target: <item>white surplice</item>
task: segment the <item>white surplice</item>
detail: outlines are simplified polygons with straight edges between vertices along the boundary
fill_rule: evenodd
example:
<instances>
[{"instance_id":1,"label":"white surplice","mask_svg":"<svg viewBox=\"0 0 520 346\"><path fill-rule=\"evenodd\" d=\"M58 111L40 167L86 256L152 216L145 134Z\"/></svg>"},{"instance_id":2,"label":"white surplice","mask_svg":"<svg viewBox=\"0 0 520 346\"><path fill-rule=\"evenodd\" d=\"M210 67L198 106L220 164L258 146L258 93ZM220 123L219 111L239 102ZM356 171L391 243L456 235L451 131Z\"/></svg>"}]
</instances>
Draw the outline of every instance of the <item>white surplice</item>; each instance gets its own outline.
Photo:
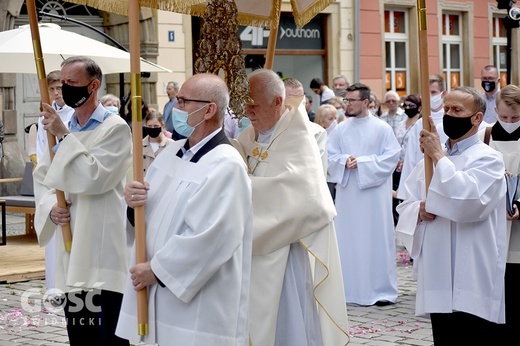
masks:
<instances>
[{"instance_id":1,"label":"white surplice","mask_svg":"<svg viewBox=\"0 0 520 346\"><path fill-rule=\"evenodd\" d=\"M150 185L146 207L146 250L153 272L166 287L155 284L148 287L149 334L141 339L137 334L137 320L136 293L128 277L116 334L129 340L164 345L200 345L243 346L249 343L247 324L252 234L252 216L251 183L246 171L246 166L236 149L226 144L219 145L207 153L197 163L187 162L175 155L186 140L181 140L172 143L155 159L148 171L146 178Z\"/></svg>"},{"instance_id":2,"label":"white surplice","mask_svg":"<svg viewBox=\"0 0 520 346\"><path fill-rule=\"evenodd\" d=\"M381 300L392 302L397 301L397 277L395 257L395 244L392 213L392 174L398 162L400 146L390 125L370 115L362 118L352 117L341 123L337 127L330 135L328 147L329 173L333 181L337 183L336 202L337 215L335 221L342 265L346 302L364 305L371 305ZM345 163L350 156L356 157L357 169L347 169Z\"/></svg>"},{"instance_id":3,"label":"white surplice","mask_svg":"<svg viewBox=\"0 0 520 346\"><path fill-rule=\"evenodd\" d=\"M250 333L253 345L268 346L279 344L280 330L299 324L298 335L287 336L287 346L302 346L301 341L312 345L312 339L321 334L323 345L345 345L349 339L346 307L343 297L343 288L336 236L332 220L335 214L334 206L327 187L322 160L315 135L308 127L309 120L300 113L303 109L286 104L287 109L275 126L267 143L257 142L254 128L250 125L237 139L248 163L252 181L254 217L253 226L253 253L251 279ZM279 306L283 290L297 290L303 306L285 306L285 314L279 315ZM311 265L311 289L314 295L298 288L308 277L307 267ZM307 333L316 326L316 321L305 307L317 309L320 330ZM294 280L284 285L284 278L291 273L295 273ZM298 247L305 249L308 255L304 260ZM302 264L302 260L309 261L309 255L312 261ZM289 320L282 318L278 320L278 316L286 316Z\"/></svg>"},{"instance_id":4,"label":"white surplice","mask_svg":"<svg viewBox=\"0 0 520 346\"><path fill-rule=\"evenodd\" d=\"M515 140L511 141L499 141L493 140L492 136L490 136L489 145L492 148L502 153L506 171L514 175L520 174L520 141ZM507 263L520 263L520 222L518 221L510 222L512 221L507 221L508 241L508 252ZM520 189L517 189L517 193L513 200L520 201ZM479 131L479 138L484 141L485 130ZM496 122L494 126L500 126ZM519 182L519 188L520 186L520 180Z\"/></svg>"},{"instance_id":5,"label":"white surplice","mask_svg":"<svg viewBox=\"0 0 520 346\"><path fill-rule=\"evenodd\" d=\"M47 244L45 248L45 281L47 289L55 288L55 240L54 236ZM42 123L42 117L38 117L36 145L37 162L40 162L43 158L45 151L49 150L47 142L47 133ZM57 113L64 124L68 127L68 124L71 118L74 113L74 109L66 105L62 107L58 106L55 101L52 101L52 107Z\"/></svg>"},{"instance_id":6,"label":"white surplice","mask_svg":"<svg viewBox=\"0 0 520 346\"><path fill-rule=\"evenodd\" d=\"M404 187L405 199L397 208L400 216L396 232L399 237L404 234L408 250L414 258L414 265L417 275L416 315L421 316L430 313L450 313L456 311L466 312L496 323L504 323L504 278L507 249L506 236L504 166L501 154L478 140L475 135L465 140L474 142L460 154L440 159L435 167L427 196L425 198L424 161L420 162L407 179ZM417 223L419 212L419 202L426 199L426 211L437 216L433 221Z\"/></svg>"},{"instance_id":7,"label":"white surplice","mask_svg":"<svg viewBox=\"0 0 520 346\"><path fill-rule=\"evenodd\" d=\"M70 133L61 143L51 163L49 153L45 153L43 158L38 164L33 174L34 180L36 205L35 226L40 246L46 245L55 234L56 274L55 287L65 292L75 287L84 289L97 288L122 293L128 271L129 250L126 244L125 217L121 210L125 176L132 162L131 149L131 134L128 125L118 115L109 116L94 130ZM72 248L70 252L65 252L61 228L52 222L49 216L53 206L57 201L54 189L64 190L66 199L72 202L69 208L71 217L70 226L72 234Z\"/></svg>"}]
</instances>

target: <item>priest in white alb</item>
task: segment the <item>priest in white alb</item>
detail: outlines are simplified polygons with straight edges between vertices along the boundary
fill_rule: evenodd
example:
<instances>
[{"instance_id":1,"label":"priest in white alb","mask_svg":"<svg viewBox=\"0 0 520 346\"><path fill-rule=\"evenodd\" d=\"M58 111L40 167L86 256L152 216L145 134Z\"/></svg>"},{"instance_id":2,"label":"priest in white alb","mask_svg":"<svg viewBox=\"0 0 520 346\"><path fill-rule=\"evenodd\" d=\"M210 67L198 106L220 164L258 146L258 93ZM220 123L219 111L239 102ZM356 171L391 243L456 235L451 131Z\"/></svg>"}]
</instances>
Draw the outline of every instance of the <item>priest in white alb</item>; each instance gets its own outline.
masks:
<instances>
[{"instance_id":1,"label":"priest in white alb","mask_svg":"<svg viewBox=\"0 0 520 346\"><path fill-rule=\"evenodd\" d=\"M326 183L324 171L316 138L306 125L308 118L302 114L304 107L297 108L300 102L285 104L285 87L280 77L271 70L258 69L249 75L251 103L247 107L247 116L252 124L237 138L247 163L253 190L253 251L251 277L250 333L252 345L273 346L313 346L344 345L349 341L347 318L335 231L332 220L335 214L334 206Z\"/></svg>"}]
</instances>

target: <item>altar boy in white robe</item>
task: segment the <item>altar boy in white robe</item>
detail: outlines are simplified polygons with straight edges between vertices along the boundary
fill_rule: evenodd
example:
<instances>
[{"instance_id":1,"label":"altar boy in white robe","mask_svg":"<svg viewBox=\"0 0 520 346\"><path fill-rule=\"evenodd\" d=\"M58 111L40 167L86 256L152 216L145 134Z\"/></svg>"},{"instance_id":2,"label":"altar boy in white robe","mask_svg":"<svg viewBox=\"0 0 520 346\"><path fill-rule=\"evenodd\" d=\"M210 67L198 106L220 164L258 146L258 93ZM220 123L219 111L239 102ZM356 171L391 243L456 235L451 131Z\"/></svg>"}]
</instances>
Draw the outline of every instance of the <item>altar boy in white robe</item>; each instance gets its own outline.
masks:
<instances>
[{"instance_id":1,"label":"altar boy in white robe","mask_svg":"<svg viewBox=\"0 0 520 346\"><path fill-rule=\"evenodd\" d=\"M326 183L324 171L316 138L307 125L309 119L300 112L306 112L299 102L285 104L285 85L276 73L270 70L260 69L249 74L251 104L248 104L246 113L252 124L238 138L252 180L254 217L253 228L253 251L251 277L250 336L253 345L270 346L312 346L345 345L348 341L347 311L343 298L343 289L336 236L332 220L335 214L334 206Z\"/></svg>"},{"instance_id":2,"label":"altar boy in white robe","mask_svg":"<svg viewBox=\"0 0 520 346\"><path fill-rule=\"evenodd\" d=\"M477 134L486 106L485 101L478 91L469 87L457 87L445 97L443 127L449 138L443 151L433 119L429 118L431 131L422 130L420 134L421 150L432 159L434 170L429 188L425 196L424 160L418 164L405 182L405 200L397 207L400 217L397 228L398 235L404 235L403 239L414 259L417 281L416 316L430 314L432 325L433 339L436 346L449 345L505 345L499 325L505 322L504 301L504 278L507 250L506 235L504 162L501 154L480 141Z\"/></svg>"},{"instance_id":3,"label":"altar boy in white robe","mask_svg":"<svg viewBox=\"0 0 520 346\"><path fill-rule=\"evenodd\" d=\"M136 264L134 258L127 283L116 335L135 341L165 345L200 345L243 346L249 343L247 327L249 286L251 262L251 241L252 213L251 185L243 159L225 136L222 126L229 99L227 86L220 77L210 74L199 74L188 79L181 87L174 107L184 114L186 123L193 131L188 139L171 143L154 161L147 172L145 184L135 181L128 183L125 189L125 200L130 207L146 205L146 248L148 262ZM137 335L137 321L136 292L148 287L149 334L142 338Z\"/></svg>"},{"instance_id":4,"label":"altar boy in white robe","mask_svg":"<svg viewBox=\"0 0 520 346\"><path fill-rule=\"evenodd\" d=\"M346 101L350 118L340 124L331 133L328 144L329 180L336 182L336 207L338 215L335 220L342 266L346 302L362 305L386 305L395 303L398 297L394 229L392 210L392 176L399 158L400 146L390 125L369 114L370 90L365 84L355 83L347 88Z\"/></svg>"},{"instance_id":5,"label":"altar boy in white robe","mask_svg":"<svg viewBox=\"0 0 520 346\"><path fill-rule=\"evenodd\" d=\"M498 118L494 125L479 132L479 138L492 148L502 153L507 174L512 177L517 177L520 173L520 87L510 84L501 89L496 96L496 111ZM520 323L520 300L518 296L520 289L520 215L519 211L520 203L520 189L516 186L511 186L511 190L507 191L511 194L512 211L508 207L506 213L507 227L508 251L505 275L505 308L506 320L505 331L507 340L514 340Z\"/></svg>"}]
</instances>

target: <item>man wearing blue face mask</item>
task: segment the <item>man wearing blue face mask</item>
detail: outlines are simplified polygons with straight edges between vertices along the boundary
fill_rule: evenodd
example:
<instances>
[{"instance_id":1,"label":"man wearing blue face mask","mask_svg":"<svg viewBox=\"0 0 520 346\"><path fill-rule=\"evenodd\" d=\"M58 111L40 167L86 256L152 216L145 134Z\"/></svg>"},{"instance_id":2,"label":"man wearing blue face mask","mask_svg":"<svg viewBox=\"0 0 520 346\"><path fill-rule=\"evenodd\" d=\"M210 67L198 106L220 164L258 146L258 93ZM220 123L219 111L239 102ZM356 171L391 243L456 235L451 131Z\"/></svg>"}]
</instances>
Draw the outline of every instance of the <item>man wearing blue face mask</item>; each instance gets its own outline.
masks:
<instances>
[{"instance_id":1,"label":"man wearing blue face mask","mask_svg":"<svg viewBox=\"0 0 520 346\"><path fill-rule=\"evenodd\" d=\"M115 330L121 304L128 267L129 250L126 244L126 235L124 219L121 210L121 202L126 174L132 163L130 129L123 119L105 109L98 101L97 94L102 82L102 72L99 66L89 57L75 56L62 61L61 78L64 102L75 110L67 127L52 106L44 103L41 114L43 127L58 139L59 143L54 147L55 155L51 162L48 150L33 172L36 204L35 227L41 245L45 245L56 232L56 272L55 287L65 293L64 311L67 322L67 331L71 345L129 345L128 341L115 336ZM60 228L68 223L72 232L72 244L70 252L66 252ZM64 191L68 206L64 209L57 205L56 190Z\"/></svg>"},{"instance_id":2,"label":"man wearing blue face mask","mask_svg":"<svg viewBox=\"0 0 520 346\"><path fill-rule=\"evenodd\" d=\"M484 90L484 94L483 95L486 101L486 110L483 121L487 123L492 124L497 121L497 114L495 109L496 103L496 96L500 90L499 75L498 70L495 66L491 65L487 65L482 69L481 74L481 85Z\"/></svg>"},{"instance_id":3,"label":"man wearing blue face mask","mask_svg":"<svg viewBox=\"0 0 520 346\"><path fill-rule=\"evenodd\" d=\"M174 130L179 134L179 139L187 138L191 135L195 128L201 124L203 120L198 123L194 124L193 126L188 124L188 120L189 116L201 110L207 106L207 102L204 106L204 102L199 102L199 104L203 104L199 108L190 113L184 109L184 104L192 102L190 99L185 100L177 96L177 101L175 105L172 110L172 118Z\"/></svg>"},{"instance_id":4,"label":"man wearing blue face mask","mask_svg":"<svg viewBox=\"0 0 520 346\"><path fill-rule=\"evenodd\" d=\"M125 199L130 208L146 205L146 241L148 262L133 265L128 278L116 334L131 340L163 345L248 345L248 302L251 261L252 233L252 205L251 186L246 166L237 150L231 145L222 128L224 116L229 102L228 88L220 77L210 74L198 74L187 79L180 89L175 106L186 125L188 138L171 143L155 158L146 175L145 184L134 180L125 186ZM137 334L136 291L148 288L149 334L142 338Z\"/></svg>"},{"instance_id":5,"label":"man wearing blue face mask","mask_svg":"<svg viewBox=\"0 0 520 346\"><path fill-rule=\"evenodd\" d=\"M163 115L166 126L166 130L172 133L172 138L176 140L179 138L178 134L175 132L172 120L172 111L174 106L177 101L177 96L180 87L178 82L172 81L167 83L166 91L169 101L164 105Z\"/></svg>"}]
</instances>

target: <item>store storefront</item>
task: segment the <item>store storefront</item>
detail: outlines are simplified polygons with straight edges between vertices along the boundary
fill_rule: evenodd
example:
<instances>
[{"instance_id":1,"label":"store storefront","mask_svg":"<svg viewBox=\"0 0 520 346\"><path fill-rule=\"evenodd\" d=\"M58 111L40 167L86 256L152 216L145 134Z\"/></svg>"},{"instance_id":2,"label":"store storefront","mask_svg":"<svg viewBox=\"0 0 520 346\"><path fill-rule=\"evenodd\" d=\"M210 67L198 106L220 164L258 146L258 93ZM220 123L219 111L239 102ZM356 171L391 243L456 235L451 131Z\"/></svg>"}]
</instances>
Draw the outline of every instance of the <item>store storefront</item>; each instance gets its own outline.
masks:
<instances>
[{"instance_id":1,"label":"store storefront","mask_svg":"<svg viewBox=\"0 0 520 346\"><path fill-rule=\"evenodd\" d=\"M327 15L323 14L318 15L302 28L297 27L291 14L282 12L278 33L273 69L282 77L292 77L298 79L304 85L306 93L313 95L309 85L311 80L317 76L327 82L327 76L325 72L327 68L326 33L326 21ZM251 26L240 26L238 32L242 45L242 49L246 67L246 72L250 74L251 70L264 66L270 30ZM193 35L193 47L197 48L197 42L200 37L199 29L203 20L194 17L192 21ZM196 54L193 54L195 60Z\"/></svg>"}]
</instances>

